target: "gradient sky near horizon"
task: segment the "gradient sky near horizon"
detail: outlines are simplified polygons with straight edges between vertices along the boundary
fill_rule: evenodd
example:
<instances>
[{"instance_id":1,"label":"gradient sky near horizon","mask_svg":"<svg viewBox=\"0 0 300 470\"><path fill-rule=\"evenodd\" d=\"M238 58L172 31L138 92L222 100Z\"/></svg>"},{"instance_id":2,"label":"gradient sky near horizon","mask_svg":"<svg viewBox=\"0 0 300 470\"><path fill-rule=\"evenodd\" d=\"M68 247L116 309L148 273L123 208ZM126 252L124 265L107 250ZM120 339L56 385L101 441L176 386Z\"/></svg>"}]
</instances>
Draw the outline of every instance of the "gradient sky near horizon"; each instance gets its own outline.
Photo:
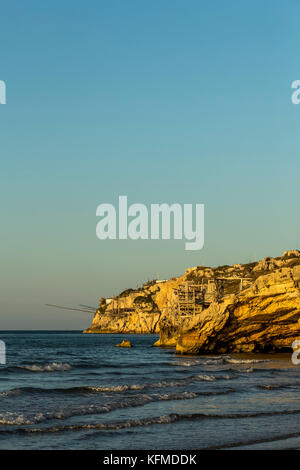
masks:
<instances>
[{"instance_id":1,"label":"gradient sky near horizon","mask_svg":"<svg viewBox=\"0 0 300 470\"><path fill-rule=\"evenodd\" d=\"M90 326L90 314L55 310L45 307L45 303L75 306L79 304L97 305L100 296L110 296L154 278L168 278L183 273L187 267L199 265L223 265L280 255L287 249L300 248L299 181L300 107L291 103L291 82L300 78L300 56L298 51L300 2L296 0L211 1L191 0L140 1L135 0L23 2L5 1L1 2L0 48L1 52L0 80L7 82L7 105L0 105L1 219L0 329L80 329ZM130 203L205 203L205 245L202 251L184 251L184 241L99 241L96 237L96 207L103 202L117 203L118 195L127 195Z\"/></svg>"}]
</instances>

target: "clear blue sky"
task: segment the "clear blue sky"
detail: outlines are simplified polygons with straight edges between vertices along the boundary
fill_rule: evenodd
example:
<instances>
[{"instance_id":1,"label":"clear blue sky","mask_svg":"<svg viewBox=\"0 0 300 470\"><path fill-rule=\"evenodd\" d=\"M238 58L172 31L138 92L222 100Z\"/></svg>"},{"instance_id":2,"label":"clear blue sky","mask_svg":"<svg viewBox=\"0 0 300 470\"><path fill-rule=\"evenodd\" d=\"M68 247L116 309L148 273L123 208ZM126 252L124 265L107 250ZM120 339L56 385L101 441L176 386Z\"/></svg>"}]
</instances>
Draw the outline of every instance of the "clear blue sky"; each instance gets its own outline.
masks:
<instances>
[{"instance_id":1,"label":"clear blue sky","mask_svg":"<svg viewBox=\"0 0 300 470\"><path fill-rule=\"evenodd\" d=\"M109 296L155 277L166 278L181 274L188 266L228 264L279 255L286 249L298 248L300 231L299 194L300 107L291 104L291 82L300 78L299 31L300 2L296 0L210 1L193 0L59 1L44 2L28 0L24 2L1 1L1 52L0 78L7 84L7 105L0 105L1 203L1 230L0 329L74 329L88 327L90 315L53 310L43 306L46 302L70 305L84 304L97 305L99 296ZM95 234L97 205L103 202L116 203L119 194L127 194L130 203L205 203L205 248L198 252L186 252L183 241L98 241Z\"/></svg>"}]
</instances>

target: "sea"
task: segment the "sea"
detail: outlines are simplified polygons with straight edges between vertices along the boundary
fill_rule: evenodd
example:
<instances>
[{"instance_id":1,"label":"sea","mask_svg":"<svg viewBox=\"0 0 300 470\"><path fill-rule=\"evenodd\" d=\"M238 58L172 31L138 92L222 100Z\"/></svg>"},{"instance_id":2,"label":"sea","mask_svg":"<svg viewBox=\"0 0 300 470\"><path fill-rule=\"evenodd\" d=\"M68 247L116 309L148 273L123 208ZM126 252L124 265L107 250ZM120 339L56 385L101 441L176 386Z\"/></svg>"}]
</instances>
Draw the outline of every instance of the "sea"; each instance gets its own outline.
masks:
<instances>
[{"instance_id":1,"label":"sea","mask_svg":"<svg viewBox=\"0 0 300 470\"><path fill-rule=\"evenodd\" d=\"M263 355L237 354L194 356L177 356L173 349L152 347L158 337L154 335L116 335L86 334L76 331L1 331L0 338L6 344L6 363L0 365L0 449L13 450L67 449L108 450L269 449L300 449L300 366L293 365L290 354ZM129 349L115 347L124 339L131 341L133 347Z\"/></svg>"}]
</instances>

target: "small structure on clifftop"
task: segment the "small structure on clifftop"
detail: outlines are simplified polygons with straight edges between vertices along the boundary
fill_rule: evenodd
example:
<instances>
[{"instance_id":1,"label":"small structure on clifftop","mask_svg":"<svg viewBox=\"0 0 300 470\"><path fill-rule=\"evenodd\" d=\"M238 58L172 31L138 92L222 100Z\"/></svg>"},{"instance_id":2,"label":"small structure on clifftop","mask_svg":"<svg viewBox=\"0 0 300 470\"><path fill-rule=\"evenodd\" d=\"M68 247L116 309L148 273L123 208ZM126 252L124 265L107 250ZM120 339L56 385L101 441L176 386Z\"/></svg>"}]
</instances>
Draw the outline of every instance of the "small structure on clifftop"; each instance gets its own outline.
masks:
<instances>
[{"instance_id":1,"label":"small structure on clifftop","mask_svg":"<svg viewBox=\"0 0 300 470\"><path fill-rule=\"evenodd\" d=\"M230 283L230 290L234 290L236 294L241 291L245 286L245 281L249 278L237 277L232 277L216 278L203 280L199 285L188 281L183 284L181 284L175 289L173 291L175 298L175 312L173 307L172 309L176 316L187 316L196 315L200 313L209 306L212 302L221 300L227 292L228 288L226 284Z\"/></svg>"}]
</instances>

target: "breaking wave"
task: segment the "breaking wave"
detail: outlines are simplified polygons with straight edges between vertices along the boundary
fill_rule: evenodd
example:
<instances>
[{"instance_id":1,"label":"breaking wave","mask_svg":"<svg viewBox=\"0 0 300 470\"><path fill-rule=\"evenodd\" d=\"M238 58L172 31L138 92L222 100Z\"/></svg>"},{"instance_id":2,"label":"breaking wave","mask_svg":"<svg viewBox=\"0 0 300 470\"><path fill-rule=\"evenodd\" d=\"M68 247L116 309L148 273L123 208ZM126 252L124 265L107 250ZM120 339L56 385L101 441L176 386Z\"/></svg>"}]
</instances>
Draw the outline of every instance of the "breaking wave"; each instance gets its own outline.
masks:
<instances>
[{"instance_id":1,"label":"breaking wave","mask_svg":"<svg viewBox=\"0 0 300 470\"><path fill-rule=\"evenodd\" d=\"M88 405L58 410L54 412L39 413L32 416L26 416L22 413L20 414L9 412L0 414L0 425L31 425L41 423L48 420L55 419L66 419L75 416L84 416L108 413L115 410L120 409L143 406L149 403L163 401L182 400L193 399L199 396L208 396L228 394L235 391L231 389L227 389L227 390L211 392L187 392L167 394L137 395L123 401L119 401L102 405Z\"/></svg>"},{"instance_id":2,"label":"breaking wave","mask_svg":"<svg viewBox=\"0 0 300 470\"><path fill-rule=\"evenodd\" d=\"M255 364L259 363L270 362L270 360L266 359L237 359L233 358L230 356L217 356L219 357L214 357L207 360L202 363L205 365L210 365L231 364L238 364L236 365L243 364Z\"/></svg>"},{"instance_id":3,"label":"breaking wave","mask_svg":"<svg viewBox=\"0 0 300 470\"><path fill-rule=\"evenodd\" d=\"M288 411L268 412L261 412L230 414L191 413L181 414L174 413L167 415L142 419L137 419L124 421L110 422L103 422L83 424L66 425L37 428L21 428L14 430L10 430L0 431L2 433L42 433L40 434L86 430L119 430L137 427L143 427L152 425L169 424L180 421L186 421L206 419L224 420L227 419L231 420L238 419L257 418L261 417L287 415L295 415L300 414L300 410L292 410Z\"/></svg>"},{"instance_id":4,"label":"breaking wave","mask_svg":"<svg viewBox=\"0 0 300 470\"><path fill-rule=\"evenodd\" d=\"M19 372L23 371L36 372L58 372L69 371L73 368L72 367L69 363L64 363L52 362L54 363L34 364L29 364L14 366L4 367L6 368L1 369L1 372Z\"/></svg>"},{"instance_id":5,"label":"breaking wave","mask_svg":"<svg viewBox=\"0 0 300 470\"><path fill-rule=\"evenodd\" d=\"M72 369L71 365L68 363L58 363L54 362L49 364L35 365L31 365L19 366L19 368L22 368L32 372L45 372L68 371Z\"/></svg>"},{"instance_id":6,"label":"breaking wave","mask_svg":"<svg viewBox=\"0 0 300 470\"><path fill-rule=\"evenodd\" d=\"M259 363L270 362L270 359L245 359L233 358L229 355L222 356L213 356L208 358L207 356L200 359L190 359L178 361L171 363L171 365L179 366L184 367L189 367L203 365L212 365L243 364L254 364Z\"/></svg>"},{"instance_id":7,"label":"breaking wave","mask_svg":"<svg viewBox=\"0 0 300 470\"><path fill-rule=\"evenodd\" d=\"M105 386L87 387L89 391L98 392L121 392L131 390L143 390L149 388L161 388L181 386L191 383L195 381L207 381L212 382L217 380L216 376L210 375L195 375L183 379L179 379L174 381L162 381L153 383L137 384L129 385Z\"/></svg>"},{"instance_id":8,"label":"breaking wave","mask_svg":"<svg viewBox=\"0 0 300 470\"><path fill-rule=\"evenodd\" d=\"M169 388L186 385L196 381L214 382L218 379L213 375L196 375L185 378L176 380L153 382L155 383L133 384L131 385L125 384L106 386L84 386L65 388L50 388L28 387L21 387L6 391L0 393L0 397L10 397L17 396L21 394L90 394L110 392L116 392L137 391L154 388ZM226 380L230 380L234 376L224 375L219 378Z\"/></svg>"}]
</instances>

